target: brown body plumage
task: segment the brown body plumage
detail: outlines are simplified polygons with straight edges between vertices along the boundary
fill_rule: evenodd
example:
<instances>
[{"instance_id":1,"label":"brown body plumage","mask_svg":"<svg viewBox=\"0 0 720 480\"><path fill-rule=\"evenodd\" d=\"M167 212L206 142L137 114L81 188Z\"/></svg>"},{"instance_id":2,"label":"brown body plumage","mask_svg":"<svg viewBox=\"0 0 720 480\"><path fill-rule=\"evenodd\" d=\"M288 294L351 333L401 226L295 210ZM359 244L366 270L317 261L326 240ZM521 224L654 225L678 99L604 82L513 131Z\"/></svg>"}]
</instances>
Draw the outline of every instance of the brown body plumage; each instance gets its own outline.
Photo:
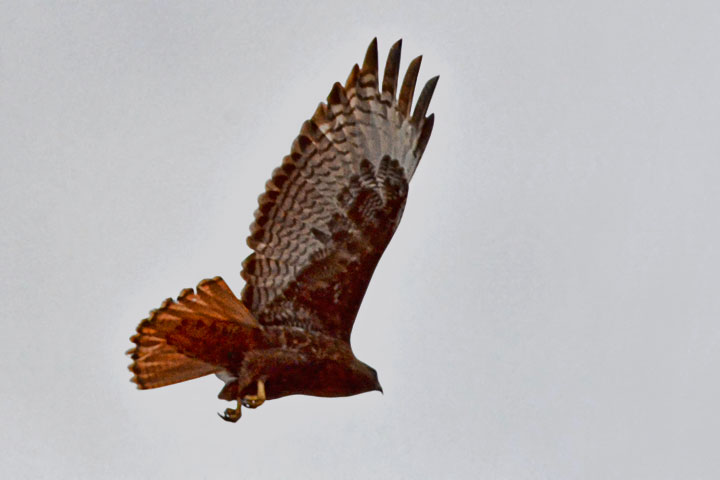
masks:
<instances>
[{"instance_id":1,"label":"brown body plumage","mask_svg":"<svg viewBox=\"0 0 720 480\"><path fill-rule=\"evenodd\" d=\"M424 151L432 129L434 116L424 117L438 77L431 79L423 89L412 116L410 109L421 57L412 61L396 99L401 42L397 42L390 51L381 85L378 76L376 40L372 40L362 68L355 65L345 85L334 84L326 104L320 104L312 118L304 123L291 151L267 183L265 193L261 195L247 244L255 251L244 261L242 275L247 283L239 300L219 277L201 282L195 291L187 289L174 301L169 299L141 323L131 340L137 345L131 349L133 380L142 389L159 387L214 373L226 382L220 396L254 408L266 400L297 394L331 397L346 396L381 389L375 370L355 358L350 346L350 336L355 317L377 263L400 222L411 178ZM226 410L225 419L235 421L241 416L239 407Z\"/></svg>"}]
</instances>

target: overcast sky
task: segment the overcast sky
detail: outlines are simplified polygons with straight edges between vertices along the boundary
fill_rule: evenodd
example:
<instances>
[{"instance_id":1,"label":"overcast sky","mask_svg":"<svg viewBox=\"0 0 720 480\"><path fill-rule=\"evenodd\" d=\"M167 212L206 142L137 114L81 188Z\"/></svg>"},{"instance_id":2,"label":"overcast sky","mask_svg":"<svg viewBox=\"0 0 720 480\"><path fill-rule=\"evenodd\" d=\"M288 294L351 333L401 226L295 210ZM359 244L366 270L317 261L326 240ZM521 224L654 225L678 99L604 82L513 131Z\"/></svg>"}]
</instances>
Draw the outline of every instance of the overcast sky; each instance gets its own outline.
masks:
<instances>
[{"instance_id":1,"label":"overcast sky","mask_svg":"<svg viewBox=\"0 0 720 480\"><path fill-rule=\"evenodd\" d=\"M6 478L259 478L712 479L720 472L720 281L720 28L720 7L716 1L405 2L37 2L4 0L0 2L0 316L2 331L0 410L0 473ZM241 261L251 252L244 244L260 192L300 128L336 80L343 80L377 35L382 63L392 42L403 37L403 70L413 56L424 54L420 82L441 75L430 110L436 114L435 130L413 181L403 222L378 267L359 314L352 340L357 357L376 368L385 391L338 400L296 396L270 402L230 425L214 415L231 405L215 397L223 385L215 376L153 391L137 391L129 381L128 338L148 311L203 278L221 275L239 295Z\"/></svg>"}]
</instances>

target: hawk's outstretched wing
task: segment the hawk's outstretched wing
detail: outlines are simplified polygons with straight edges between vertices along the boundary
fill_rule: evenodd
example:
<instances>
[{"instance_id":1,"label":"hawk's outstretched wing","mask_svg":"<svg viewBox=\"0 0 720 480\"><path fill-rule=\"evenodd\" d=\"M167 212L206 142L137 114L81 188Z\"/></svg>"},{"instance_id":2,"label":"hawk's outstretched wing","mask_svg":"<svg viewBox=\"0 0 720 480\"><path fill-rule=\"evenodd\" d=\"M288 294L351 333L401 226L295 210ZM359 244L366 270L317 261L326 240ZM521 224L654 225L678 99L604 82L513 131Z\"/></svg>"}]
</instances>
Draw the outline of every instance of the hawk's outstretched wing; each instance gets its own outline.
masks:
<instances>
[{"instance_id":1,"label":"hawk's outstretched wing","mask_svg":"<svg viewBox=\"0 0 720 480\"><path fill-rule=\"evenodd\" d=\"M368 49L362 68L355 65L344 86L335 83L326 102L320 104L312 118L304 123L291 151L266 185L266 191L260 198L248 244L255 252L244 261L242 275L247 283L242 293L242 300L261 324L289 324L324 332L349 341L355 317L375 267L399 223L407 195L407 188L430 137L434 116L425 116L438 76L425 85L411 116L412 99L421 58L413 59L396 98L401 41L393 45L389 53L382 83L378 86L378 66L377 43L373 40Z\"/></svg>"}]
</instances>

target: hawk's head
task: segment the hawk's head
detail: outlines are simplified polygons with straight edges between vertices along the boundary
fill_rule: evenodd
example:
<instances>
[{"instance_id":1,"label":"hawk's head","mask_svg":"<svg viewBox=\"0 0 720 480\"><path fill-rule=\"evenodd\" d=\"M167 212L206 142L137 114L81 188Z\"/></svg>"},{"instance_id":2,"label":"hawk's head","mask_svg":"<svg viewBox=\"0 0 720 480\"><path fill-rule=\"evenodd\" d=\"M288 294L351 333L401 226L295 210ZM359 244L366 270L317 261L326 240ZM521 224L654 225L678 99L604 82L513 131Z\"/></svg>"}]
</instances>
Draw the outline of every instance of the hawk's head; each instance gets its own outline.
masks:
<instances>
[{"instance_id":1,"label":"hawk's head","mask_svg":"<svg viewBox=\"0 0 720 480\"><path fill-rule=\"evenodd\" d=\"M379 382L377 371L373 368L357 359L353 366L354 378L354 387L358 389L357 393L362 393L372 391L377 391L384 392Z\"/></svg>"}]
</instances>

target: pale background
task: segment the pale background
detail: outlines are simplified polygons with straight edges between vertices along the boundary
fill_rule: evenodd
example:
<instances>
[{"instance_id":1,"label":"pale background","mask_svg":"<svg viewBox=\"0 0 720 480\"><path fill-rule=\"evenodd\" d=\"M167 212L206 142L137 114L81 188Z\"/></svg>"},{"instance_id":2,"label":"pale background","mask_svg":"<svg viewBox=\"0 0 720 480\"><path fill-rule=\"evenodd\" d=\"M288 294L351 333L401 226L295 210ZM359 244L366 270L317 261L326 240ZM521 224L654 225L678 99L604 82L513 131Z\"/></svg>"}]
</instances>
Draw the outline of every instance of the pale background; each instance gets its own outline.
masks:
<instances>
[{"instance_id":1,"label":"pale background","mask_svg":"<svg viewBox=\"0 0 720 480\"><path fill-rule=\"evenodd\" d=\"M0 476L8 478L256 478L713 479L720 473L720 286L720 190L720 6L716 1L468 2L395 3L387 1L337 2L34 2L0 2L0 317L2 336L0 408ZM136 391L129 382L128 338L147 311L206 277L222 275L239 294L241 261L249 252L244 240L265 181L335 80L343 80L377 34L383 63L391 42L403 37L403 68L414 55L425 54L420 81L441 74L431 109L436 115L435 130L412 185L406 215L370 286L352 339L358 357L377 368L385 391L344 399L289 398L271 402L231 425L214 415L230 404L215 399L222 385L214 376L156 391Z\"/></svg>"}]
</instances>

